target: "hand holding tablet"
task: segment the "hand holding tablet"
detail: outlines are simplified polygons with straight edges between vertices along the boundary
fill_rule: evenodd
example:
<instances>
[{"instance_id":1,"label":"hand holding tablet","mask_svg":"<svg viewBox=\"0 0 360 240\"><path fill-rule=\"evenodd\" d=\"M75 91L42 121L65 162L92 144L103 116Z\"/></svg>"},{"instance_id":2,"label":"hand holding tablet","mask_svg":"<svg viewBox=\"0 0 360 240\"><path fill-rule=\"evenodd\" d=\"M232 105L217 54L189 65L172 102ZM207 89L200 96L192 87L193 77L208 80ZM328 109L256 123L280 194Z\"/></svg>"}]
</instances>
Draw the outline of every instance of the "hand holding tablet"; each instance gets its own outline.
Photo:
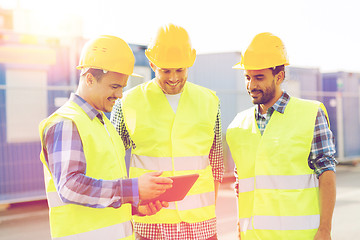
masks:
<instances>
[{"instance_id":1,"label":"hand holding tablet","mask_svg":"<svg viewBox=\"0 0 360 240\"><path fill-rule=\"evenodd\" d=\"M164 201L168 202L179 201L183 200L186 195L198 178L200 174L190 174L188 175L175 176L169 177L173 180L172 187L172 188L167 189L164 193L157 197L156 198L144 201L141 201L141 205L150 202L154 202L157 200Z\"/></svg>"}]
</instances>

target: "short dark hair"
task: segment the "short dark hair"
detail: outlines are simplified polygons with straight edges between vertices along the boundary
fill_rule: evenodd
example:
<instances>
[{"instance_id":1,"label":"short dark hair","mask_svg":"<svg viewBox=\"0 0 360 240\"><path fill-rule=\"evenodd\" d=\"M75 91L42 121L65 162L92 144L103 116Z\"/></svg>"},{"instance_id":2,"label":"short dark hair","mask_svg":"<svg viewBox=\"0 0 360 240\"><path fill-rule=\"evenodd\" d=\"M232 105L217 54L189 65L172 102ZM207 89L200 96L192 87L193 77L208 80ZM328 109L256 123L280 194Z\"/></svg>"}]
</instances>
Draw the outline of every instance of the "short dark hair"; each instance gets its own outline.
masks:
<instances>
[{"instance_id":1,"label":"short dark hair","mask_svg":"<svg viewBox=\"0 0 360 240\"><path fill-rule=\"evenodd\" d=\"M273 76L277 75L279 72L284 71L284 79L285 77L285 65L280 65L272 68L268 68L272 71Z\"/></svg>"},{"instance_id":2,"label":"short dark hair","mask_svg":"<svg viewBox=\"0 0 360 240\"><path fill-rule=\"evenodd\" d=\"M102 78L105 74L103 71L104 70L99 69L89 68L87 72L87 73L91 73L97 81L98 82L100 82Z\"/></svg>"}]
</instances>

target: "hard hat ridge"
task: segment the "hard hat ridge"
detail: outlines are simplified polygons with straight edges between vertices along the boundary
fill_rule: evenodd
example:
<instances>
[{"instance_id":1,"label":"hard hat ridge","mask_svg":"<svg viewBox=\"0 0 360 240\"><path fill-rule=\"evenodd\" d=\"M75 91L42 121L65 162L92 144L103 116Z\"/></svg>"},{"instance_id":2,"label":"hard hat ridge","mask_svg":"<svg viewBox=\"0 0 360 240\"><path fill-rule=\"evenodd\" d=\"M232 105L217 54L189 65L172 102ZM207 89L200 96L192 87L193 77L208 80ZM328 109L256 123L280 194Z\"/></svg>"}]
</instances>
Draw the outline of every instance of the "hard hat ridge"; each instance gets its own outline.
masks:
<instances>
[{"instance_id":1,"label":"hard hat ridge","mask_svg":"<svg viewBox=\"0 0 360 240\"><path fill-rule=\"evenodd\" d=\"M141 76L133 73L135 59L134 55L128 44L122 39L114 36L106 35L102 35L95 38L89 40L84 46L82 50L79 62L77 69L81 69L83 73L85 68L92 68L115 72L133 76Z\"/></svg>"},{"instance_id":2,"label":"hard hat ridge","mask_svg":"<svg viewBox=\"0 0 360 240\"><path fill-rule=\"evenodd\" d=\"M187 32L184 28L170 23L159 28L157 32L155 37L151 40L145 53L146 57L153 63L158 67L163 68L184 68L191 67L195 61L196 55L196 51L192 48L191 43L189 36Z\"/></svg>"},{"instance_id":3,"label":"hard hat ridge","mask_svg":"<svg viewBox=\"0 0 360 240\"><path fill-rule=\"evenodd\" d=\"M270 68L282 65L289 65L289 62L286 49L281 39L278 37L268 32L264 32L256 35L246 50L241 56L241 61L233 67L237 69L254 70L258 70L263 69Z\"/></svg>"}]
</instances>

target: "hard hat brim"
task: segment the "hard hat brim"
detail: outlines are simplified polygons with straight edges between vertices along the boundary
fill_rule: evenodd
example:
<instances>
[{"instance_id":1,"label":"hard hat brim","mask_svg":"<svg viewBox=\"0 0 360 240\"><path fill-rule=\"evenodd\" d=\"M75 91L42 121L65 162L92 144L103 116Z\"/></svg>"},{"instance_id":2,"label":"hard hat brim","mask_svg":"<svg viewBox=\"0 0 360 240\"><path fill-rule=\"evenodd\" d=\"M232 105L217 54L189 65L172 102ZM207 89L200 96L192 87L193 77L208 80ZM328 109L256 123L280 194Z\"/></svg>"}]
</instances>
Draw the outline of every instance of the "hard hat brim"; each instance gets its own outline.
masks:
<instances>
[{"instance_id":1,"label":"hard hat brim","mask_svg":"<svg viewBox=\"0 0 360 240\"><path fill-rule=\"evenodd\" d=\"M143 76L135 73L133 73L129 76L136 77L144 78L143 77Z\"/></svg>"},{"instance_id":2,"label":"hard hat brim","mask_svg":"<svg viewBox=\"0 0 360 240\"><path fill-rule=\"evenodd\" d=\"M143 76L135 73L130 74L114 71L113 71L105 69L99 69L102 70L114 72L120 73L126 75L135 77L139 77L143 78ZM80 65L76 67L76 69L81 70L85 68L84 66L80 66ZM98 69L100 68L87 66L85 67L88 68Z\"/></svg>"}]
</instances>

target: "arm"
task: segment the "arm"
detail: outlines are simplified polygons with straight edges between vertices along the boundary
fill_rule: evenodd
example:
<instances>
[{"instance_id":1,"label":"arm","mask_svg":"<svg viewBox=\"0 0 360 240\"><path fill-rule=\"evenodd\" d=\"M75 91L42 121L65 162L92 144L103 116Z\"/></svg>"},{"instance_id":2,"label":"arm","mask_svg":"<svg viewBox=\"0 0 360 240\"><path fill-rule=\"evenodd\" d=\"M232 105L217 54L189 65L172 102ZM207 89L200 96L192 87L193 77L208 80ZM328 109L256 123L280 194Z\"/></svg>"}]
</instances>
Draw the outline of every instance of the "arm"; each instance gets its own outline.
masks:
<instances>
[{"instance_id":1,"label":"arm","mask_svg":"<svg viewBox=\"0 0 360 240\"><path fill-rule=\"evenodd\" d=\"M331 240L331 233L332 217L335 204L336 196L336 188L335 173L332 171L326 171L319 177L319 181L320 215L320 225L318 230L313 240Z\"/></svg>"},{"instance_id":2,"label":"arm","mask_svg":"<svg viewBox=\"0 0 360 240\"><path fill-rule=\"evenodd\" d=\"M97 208L113 207L118 208L124 203L130 203L137 207L140 199L146 200L154 198L163 193L166 189L171 187L172 179L160 177L161 172L152 172L144 174L138 178L128 179L107 180L97 179L86 176L86 161L80 136L75 124L70 120L63 120L49 128L45 135L46 149L47 152L46 157L49 168L54 180L55 185L60 197L63 202L77 204L90 207ZM149 206L150 209L146 212L152 213L155 209L159 209L159 205Z\"/></svg>"},{"instance_id":3,"label":"arm","mask_svg":"<svg viewBox=\"0 0 360 240\"><path fill-rule=\"evenodd\" d=\"M220 105L219 105L217 117L214 130L215 134L214 135L214 139L213 144L210 151L209 156L210 166L211 164L214 179L215 195L215 202L216 202L219 186L222 181L224 173L223 151L222 141L221 120Z\"/></svg>"},{"instance_id":4,"label":"arm","mask_svg":"<svg viewBox=\"0 0 360 240\"><path fill-rule=\"evenodd\" d=\"M86 161L81 140L76 126L71 120L61 119L59 122L51 126L45 133L45 146L47 154L45 156L57 190L62 201L68 203L72 203L95 208L100 208L111 207L118 208L124 203L131 203L137 205L139 200L138 179L119 179L111 181L91 178L86 175Z\"/></svg>"},{"instance_id":5,"label":"arm","mask_svg":"<svg viewBox=\"0 0 360 240\"><path fill-rule=\"evenodd\" d=\"M239 196L239 183L237 169L235 166L234 171L235 181L234 185L234 189L237 199ZM240 223L239 218L237 222L238 239L241 240L241 234Z\"/></svg>"},{"instance_id":6,"label":"arm","mask_svg":"<svg viewBox=\"0 0 360 240\"><path fill-rule=\"evenodd\" d=\"M320 225L317 233L314 239L318 240L323 239L331 239L331 224L334 207L335 206L336 192L335 167L337 163L336 159L334 158L335 148L333 135L329 127L326 116L323 110L319 108L316 120L312 145L309 157L309 166L312 168L319 179L319 190L320 212Z\"/></svg>"}]
</instances>

